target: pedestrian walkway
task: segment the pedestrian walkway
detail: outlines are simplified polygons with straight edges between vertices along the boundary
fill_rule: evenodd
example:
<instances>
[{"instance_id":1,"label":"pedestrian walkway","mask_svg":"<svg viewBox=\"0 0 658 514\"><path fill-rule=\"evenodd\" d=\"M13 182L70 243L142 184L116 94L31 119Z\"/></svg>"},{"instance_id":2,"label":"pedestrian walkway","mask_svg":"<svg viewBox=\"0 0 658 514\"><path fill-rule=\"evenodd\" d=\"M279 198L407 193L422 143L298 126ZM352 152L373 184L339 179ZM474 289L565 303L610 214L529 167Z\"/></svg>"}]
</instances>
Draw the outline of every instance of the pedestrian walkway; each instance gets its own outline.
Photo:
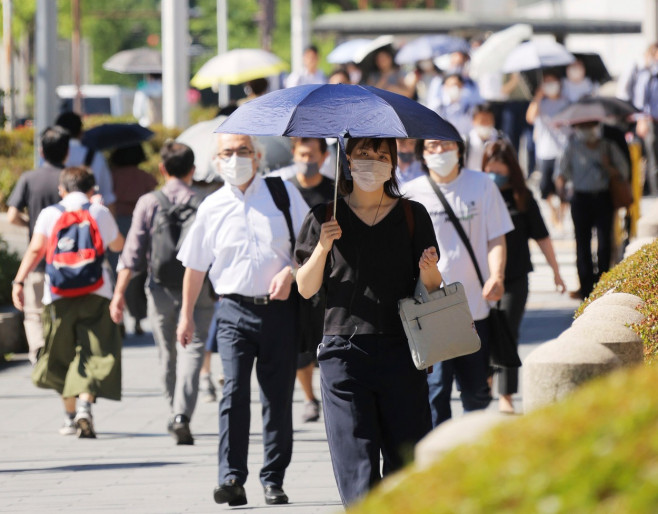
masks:
<instances>
[{"instance_id":1,"label":"pedestrian walkway","mask_svg":"<svg viewBox=\"0 0 658 514\"><path fill-rule=\"evenodd\" d=\"M138 512L143 513L214 512L232 509L214 504L212 492L217 480L217 439L218 411L216 403L199 403L191 424L197 442L193 447L177 446L166 431L167 409L158 387L157 354L149 332L141 336L127 336L123 354L123 402L112 402L101 399L93 408L99 439L85 440L61 436L57 432L63 417L61 403L52 391L34 388L30 380L30 366L25 356L20 355L0 369L0 411L3 415L0 431L0 512ZM322 419L316 423L301 424L303 397L299 389L295 390L293 411L295 434L293 457L284 485L292 504L283 506L265 506L257 473L263 461L260 405L255 378L252 382L252 420L250 432L249 476L246 486L248 506L233 509L254 512L328 513L342 510L333 476ZM523 358L539 344L556 336L569 325L578 302L554 292L552 274L537 246L532 245L532 257L535 269L530 279L530 294L527 313L522 325L520 353ZM573 290L577 285L574 244L569 237L555 241L557 255L566 284ZM461 406L455 391L452 404L454 416L461 416ZM515 396L516 409L521 410L522 392ZM319 392L317 372L314 383ZM495 400L489 409L498 408Z\"/></svg>"}]
</instances>

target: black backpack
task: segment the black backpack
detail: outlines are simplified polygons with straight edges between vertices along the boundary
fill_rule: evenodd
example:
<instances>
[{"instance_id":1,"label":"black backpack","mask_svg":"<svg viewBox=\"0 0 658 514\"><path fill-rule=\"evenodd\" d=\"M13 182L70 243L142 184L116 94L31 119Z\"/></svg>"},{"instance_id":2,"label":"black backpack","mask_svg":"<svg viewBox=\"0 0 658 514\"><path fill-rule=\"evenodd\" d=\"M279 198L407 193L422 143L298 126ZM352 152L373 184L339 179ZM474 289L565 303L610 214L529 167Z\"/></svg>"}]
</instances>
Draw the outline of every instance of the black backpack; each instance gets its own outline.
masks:
<instances>
[{"instance_id":1,"label":"black backpack","mask_svg":"<svg viewBox=\"0 0 658 514\"><path fill-rule=\"evenodd\" d=\"M176 257L183 241L195 218L200 201L196 196L192 196L187 202L173 205L161 191L156 191L154 194L159 204L159 208L154 218L151 245L150 270L152 279L159 285L172 289L181 289L185 269L183 265Z\"/></svg>"}]
</instances>

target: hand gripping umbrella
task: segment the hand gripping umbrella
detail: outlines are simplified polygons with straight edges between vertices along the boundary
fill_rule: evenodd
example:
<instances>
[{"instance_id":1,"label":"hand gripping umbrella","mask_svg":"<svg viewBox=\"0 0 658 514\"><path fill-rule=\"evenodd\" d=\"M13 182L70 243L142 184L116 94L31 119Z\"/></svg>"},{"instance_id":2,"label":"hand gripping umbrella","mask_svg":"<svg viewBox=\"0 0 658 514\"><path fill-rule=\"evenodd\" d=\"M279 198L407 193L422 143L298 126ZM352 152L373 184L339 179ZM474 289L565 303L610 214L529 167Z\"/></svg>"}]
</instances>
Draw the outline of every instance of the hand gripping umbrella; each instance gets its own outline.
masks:
<instances>
[{"instance_id":1,"label":"hand gripping umbrella","mask_svg":"<svg viewBox=\"0 0 658 514\"><path fill-rule=\"evenodd\" d=\"M336 166L336 184L334 194L334 217L336 207L338 178L340 169L341 155L344 160L344 137L435 139L461 141L459 134L455 128L433 111L406 97L370 86L335 84L313 84L274 91L242 105L217 128L214 132L264 136L287 136L325 138L338 138Z\"/></svg>"}]
</instances>

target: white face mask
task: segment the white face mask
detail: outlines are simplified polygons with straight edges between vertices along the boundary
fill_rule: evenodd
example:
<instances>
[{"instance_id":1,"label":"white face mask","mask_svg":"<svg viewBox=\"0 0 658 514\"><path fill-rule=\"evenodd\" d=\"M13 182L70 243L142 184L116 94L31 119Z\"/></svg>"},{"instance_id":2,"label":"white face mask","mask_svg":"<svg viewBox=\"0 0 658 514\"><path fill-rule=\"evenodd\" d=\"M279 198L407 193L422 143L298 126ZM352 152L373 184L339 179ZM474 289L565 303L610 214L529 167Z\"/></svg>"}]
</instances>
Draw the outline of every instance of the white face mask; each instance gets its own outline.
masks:
<instances>
[{"instance_id":1,"label":"white face mask","mask_svg":"<svg viewBox=\"0 0 658 514\"><path fill-rule=\"evenodd\" d=\"M444 177L449 176L459 161L458 152L457 150L443 151L442 153L430 154L425 155L425 161L428 168L438 174L439 176Z\"/></svg>"},{"instance_id":2,"label":"white face mask","mask_svg":"<svg viewBox=\"0 0 658 514\"><path fill-rule=\"evenodd\" d=\"M475 132L481 140L486 141L490 139L494 132L494 127L486 125L475 125L474 130Z\"/></svg>"},{"instance_id":3,"label":"white face mask","mask_svg":"<svg viewBox=\"0 0 658 514\"><path fill-rule=\"evenodd\" d=\"M547 82L549 83L544 83L542 87L543 91L547 96L552 97L558 96L560 92L560 86L559 82Z\"/></svg>"},{"instance_id":4,"label":"white face mask","mask_svg":"<svg viewBox=\"0 0 658 514\"><path fill-rule=\"evenodd\" d=\"M391 179L392 173L392 165L383 161L354 159L351 165L350 170L353 180L360 189L366 192L372 192L377 190L387 181Z\"/></svg>"},{"instance_id":5,"label":"white face mask","mask_svg":"<svg viewBox=\"0 0 658 514\"><path fill-rule=\"evenodd\" d=\"M448 86L444 88L444 91L448 99L452 102L456 102L460 99L461 95L461 88L458 86Z\"/></svg>"},{"instance_id":6,"label":"white face mask","mask_svg":"<svg viewBox=\"0 0 658 514\"><path fill-rule=\"evenodd\" d=\"M233 186L241 186L250 180L254 174L252 159L247 157L239 157L234 153L229 160L217 158L219 166L219 172L223 179L229 184Z\"/></svg>"}]
</instances>

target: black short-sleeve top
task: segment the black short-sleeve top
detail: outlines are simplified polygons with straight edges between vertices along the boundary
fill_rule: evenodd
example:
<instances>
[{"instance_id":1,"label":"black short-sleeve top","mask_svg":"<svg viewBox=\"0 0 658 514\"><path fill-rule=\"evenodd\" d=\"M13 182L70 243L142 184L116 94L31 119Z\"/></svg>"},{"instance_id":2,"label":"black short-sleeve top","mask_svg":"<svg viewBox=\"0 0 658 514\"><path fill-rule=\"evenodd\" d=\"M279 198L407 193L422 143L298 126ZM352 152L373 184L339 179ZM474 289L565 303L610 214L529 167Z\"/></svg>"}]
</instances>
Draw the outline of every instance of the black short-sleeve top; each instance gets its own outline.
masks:
<instances>
[{"instance_id":1,"label":"black short-sleeve top","mask_svg":"<svg viewBox=\"0 0 658 514\"><path fill-rule=\"evenodd\" d=\"M398 301L413 294L419 274L419 261L423 251L432 246L439 250L431 219L424 206L414 201L400 200L385 217L373 226L366 225L350 208L343 199L338 201L336 218L342 230L341 238L335 241L327 260L323 282L327 295L324 323L324 335L380 334L393 335L403 335L404 331L398 313ZM327 204L320 204L309 212L298 235L295 251L295 260L300 267L308 260L318 243L322 223L326 222ZM409 203L413 217L413 236L407 221L402 201Z\"/></svg>"},{"instance_id":2,"label":"black short-sleeve top","mask_svg":"<svg viewBox=\"0 0 658 514\"><path fill-rule=\"evenodd\" d=\"M533 196L529 194L526 201L526 210L522 212L518 208L512 190L508 189L501 192L510 213L514 226L514 230L506 234L507 258L505 276L505 280L509 281L524 277L533 270L528 242L530 238L538 240L548 237L549 233L542 218L539 207Z\"/></svg>"}]
</instances>

